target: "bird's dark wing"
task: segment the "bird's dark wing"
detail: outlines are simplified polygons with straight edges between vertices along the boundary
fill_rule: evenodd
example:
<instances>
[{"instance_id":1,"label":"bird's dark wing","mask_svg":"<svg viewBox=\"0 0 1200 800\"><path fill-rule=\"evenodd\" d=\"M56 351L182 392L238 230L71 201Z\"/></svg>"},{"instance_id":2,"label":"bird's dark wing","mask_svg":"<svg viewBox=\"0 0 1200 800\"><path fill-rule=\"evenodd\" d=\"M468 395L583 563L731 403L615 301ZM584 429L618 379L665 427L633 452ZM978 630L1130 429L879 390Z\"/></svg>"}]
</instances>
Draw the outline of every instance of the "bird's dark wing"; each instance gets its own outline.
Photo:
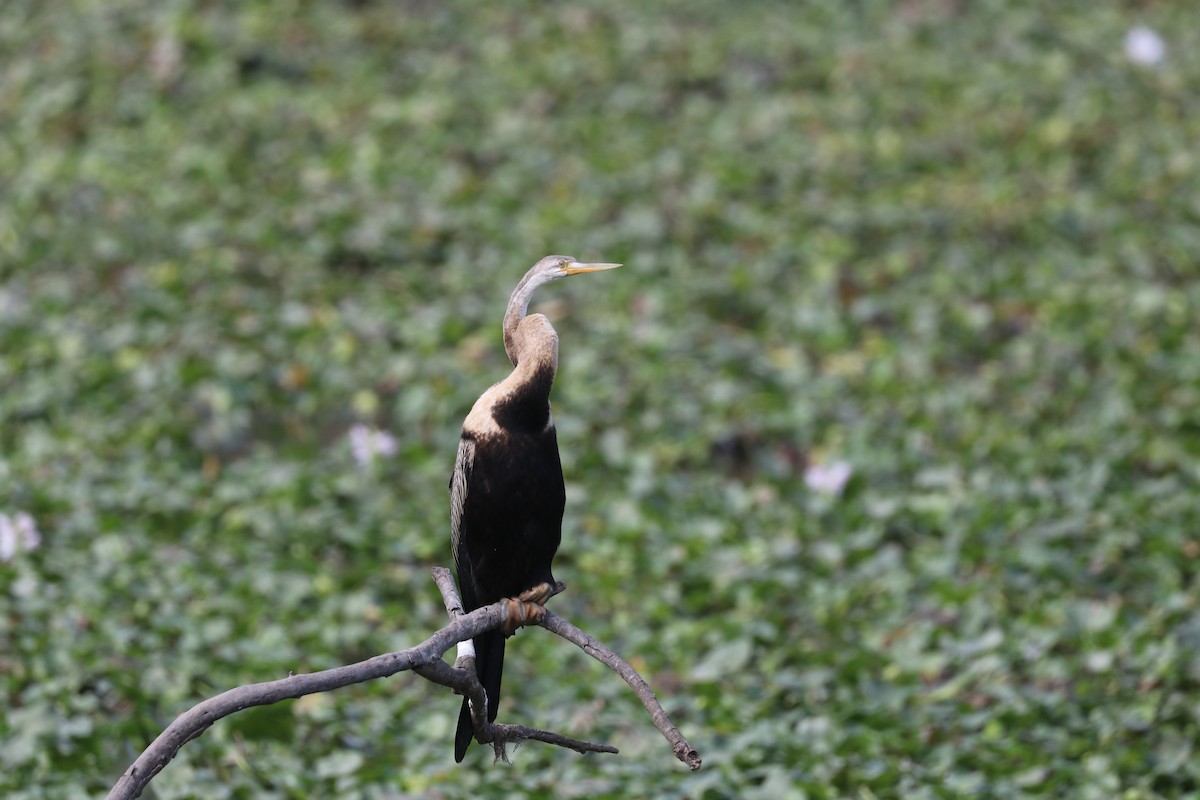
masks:
<instances>
[{"instance_id":1,"label":"bird's dark wing","mask_svg":"<svg viewBox=\"0 0 1200 800\"><path fill-rule=\"evenodd\" d=\"M469 531L474 514L468 513L468 499L473 481L476 452L475 439L465 432L460 441L456 464L450 480L451 504L452 541L453 553L464 611L469 612L491 601L480 598L473 569L471 555L468 551ZM505 645L505 638L502 631L495 629L473 639L476 655L476 672L487 696L489 721L495 721L498 711ZM474 732L468 699L464 698L460 713L455 740L455 761L461 763L472 739Z\"/></svg>"},{"instance_id":2,"label":"bird's dark wing","mask_svg":"<svg viewBox=\"0 0 1200 800\"><path fill-rule=\"evenodd\" d=\"M500 434L464 432L450 485L454 552L465 612L513 596L544 582L553 584L552 561L559 543L565 495L555 432L542 398L540 430L502 428ZM487 694L489 720L495 721L499 705L505 643L504 633L498 629L474 638L477 674ZM463 706L456 738L456 760L461 760L472 737L469 707ZM534 419L534 414L521 412L514 401L506 403L506 420Z\"/></svg>"}]
</instances>

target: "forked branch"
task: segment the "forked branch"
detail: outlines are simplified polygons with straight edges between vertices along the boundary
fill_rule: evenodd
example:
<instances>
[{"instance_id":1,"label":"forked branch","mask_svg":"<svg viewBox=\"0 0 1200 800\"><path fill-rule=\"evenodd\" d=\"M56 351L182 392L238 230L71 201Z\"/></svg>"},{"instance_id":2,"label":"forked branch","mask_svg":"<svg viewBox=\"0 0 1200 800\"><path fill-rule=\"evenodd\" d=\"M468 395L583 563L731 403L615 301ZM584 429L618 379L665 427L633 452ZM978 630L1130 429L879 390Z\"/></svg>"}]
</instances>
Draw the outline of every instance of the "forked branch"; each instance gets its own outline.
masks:
<instances>
[{"instance_id":1,"label":"forked branch","mask_svg":"<svg viewBox=\"0 0 1200 800\"><path fill-rule=\"evenodd\" d=\"M185 745L219 720L244 709L331 690L411 670L432 681L472 698L476 738L497 748L497 754L503 756L505 744L530 740L541 741L583 752L618 753L615 747L578 740L555 733L518 725L489 723L483 713L484 692L472 668L451 667L442 660L444 653L461 642L503 625L505 604L500 602L464 614L449 570L439 566L432 569L451 621L419 645L342 667L234 688L201 702L179 716L146 749L123 774L108 795L108 800L133 800ZM579 646L584 652L618 672L633 689L649 713L655 725L671 743L676 757L694 771L701 766L700 756L675 727L645 681L626 661L560 616L548 612L540 625Z\"/></svg>"}]
</instances>

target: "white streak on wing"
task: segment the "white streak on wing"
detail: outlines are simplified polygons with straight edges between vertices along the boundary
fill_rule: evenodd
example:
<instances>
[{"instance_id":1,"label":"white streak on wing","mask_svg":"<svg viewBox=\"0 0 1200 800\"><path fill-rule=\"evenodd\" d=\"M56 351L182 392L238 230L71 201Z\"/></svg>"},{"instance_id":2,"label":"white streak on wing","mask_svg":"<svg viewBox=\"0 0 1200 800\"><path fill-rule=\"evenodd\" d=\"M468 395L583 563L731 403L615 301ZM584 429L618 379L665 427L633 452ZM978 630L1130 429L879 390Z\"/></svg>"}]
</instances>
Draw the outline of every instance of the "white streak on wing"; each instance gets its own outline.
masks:
<instances>
[{"instance_id":1,"label":"white streak on wing","mask_svg":"<svg viewBox=\"0 0 1200 800\"><path fill-rule=\"evenodd\" d=\"M475 455L475 444L471 439L462 438L460 443L451 483L451 504L452 544L453 552L457 557L459 546L463 510L465 506L468 490L469 479Z\"/></svg>"},{"instance_id":2,"label":"white streak on wing","mask_svg":"<svg viewBox=\"0 0 1200 800\"><path fill-rule=\"evenodd\" d=\"M473 640L469 639L458 643L456 653L456 663L460 662L464 657L476 658L476 653Z\"/></svg>"}]
</instances>

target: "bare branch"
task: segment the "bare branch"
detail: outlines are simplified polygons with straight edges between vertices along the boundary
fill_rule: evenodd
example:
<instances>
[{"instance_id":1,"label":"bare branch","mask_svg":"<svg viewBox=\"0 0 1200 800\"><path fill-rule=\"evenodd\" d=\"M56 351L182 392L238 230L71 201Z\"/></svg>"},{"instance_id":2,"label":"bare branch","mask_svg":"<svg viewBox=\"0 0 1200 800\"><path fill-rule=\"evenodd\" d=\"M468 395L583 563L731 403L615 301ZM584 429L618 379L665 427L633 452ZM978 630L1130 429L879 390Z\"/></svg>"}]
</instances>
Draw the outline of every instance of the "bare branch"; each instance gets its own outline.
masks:
<instances>
[{"instance_id":1,"label":"bare branch","mask_svg":"<svg viewBox=\"0 0 1200 800\"><path fill-rule=\"evenodd\" d=\"M282 679L234 688L208 699L185 711L158 736L122 775L108 795L108 800L134 800L185 744L223 718L244 709L331 690L411 670L425 678L472 698L477 739L494 744L498 757L503 757L505 743L537 740L583 752L618 753L612 746L585 742L551 732L518 725L488 723L483 711L485 694L475 674L473 663L451 667L442 660L444 653L459 643L504 625L505 605L503 601L464 614L450 571L436 566L432 572L450 617L450 623L415 647L376 656L358 663L314 673L288 676ZM670 741L678 758L694 770L700 766L700 757L675 728L645 682L628 663L563 618L548 612L541 625L580 646L585 652L618 672L639 696L657 726ZM556 585L554 594L563 590L563 584Z\"/></svg>"},{"instance_id":2,"label":"bare branch","mask_svg":"<svg viewBox=\"0 0 1200 800\"><path fill-rule=\"evenodd\" d=\"M463 614L462 604L451 572L448 568L440 566L433 566L431 572L434 580L443 598L448 613L452 621Z\"/></svg>"},{"instance_id":3,"label":"bare branch","mask_svg":"<svg viewBox=\"0 0 1200 800\"><path fill-rule=\"evenodd\" d=\"M324 692L440 662L443 654L458 643L499 626L503 623L503 604L496 603L459 617L415 647L374 657L354 664L309 674L291 675L283 679L237 687L201 702L182 714L162 732L126 771L108 795L109 800L136 798L153 777L163 769L185 743L197 737L220 719L253 706L267 705L313 693Z\"/></svg>"},{"instance_id":4,"label":"bare branch","mask_svg":"<svg viewBox=\"0 0 1200 800\"><path fill-rule=\"evenodd\" d=\"M632 689L649 713L656 727L671 744L676 757L694 771L699 769L702 763L701 757L673 723L655 696L650 686L630 664L598 641L562 617L548 611L540 625L583 649L588 655L617 672Z\"/></svg>"},{"instance_id":5,"label":"bare branch","mask_svg":"<svg viewBox=\"0 0 1200 800\"><path fill-rule=\"evenodd\" d=\"M466 694L472 698L472 717L478 740L498 746L497 755L503 757L505 744L533 740L541 741L571 749L581 753L596 752L615 754L619 753L616 747L579 740L549 731L518 725L494 723L488 722L484 714L484 692L473 671L451 667L441 660L414 669L418 674L431 681L451 688L460 694Z\"/></svg>"},{"instance_id":6,"label":"bare branch","mask_svg":"<svg viewBox=\"0 0 1200 800\"><path fill-rule=\"evenodd\" d=\"M474 661L468 660L451 667L440 661L415 669L418 674L433 682L449 687L457 693L468 696L471 700L472 720L477 740L494 745L498 759L505 759L504 744L532 740L541 741L574 750L581 753L594 752L616 754L620 751L612 746L579 740L553 732L517 725L488 722L485 713L485 693L477 678ZM462 614L461 602L451 573L446 567L434 566L432 570L433 578L441 593L448 613L452 622ZM557 582L551 592L551 596L561 593L567 587L561 582Z\"/></svg>"}]
</instances>

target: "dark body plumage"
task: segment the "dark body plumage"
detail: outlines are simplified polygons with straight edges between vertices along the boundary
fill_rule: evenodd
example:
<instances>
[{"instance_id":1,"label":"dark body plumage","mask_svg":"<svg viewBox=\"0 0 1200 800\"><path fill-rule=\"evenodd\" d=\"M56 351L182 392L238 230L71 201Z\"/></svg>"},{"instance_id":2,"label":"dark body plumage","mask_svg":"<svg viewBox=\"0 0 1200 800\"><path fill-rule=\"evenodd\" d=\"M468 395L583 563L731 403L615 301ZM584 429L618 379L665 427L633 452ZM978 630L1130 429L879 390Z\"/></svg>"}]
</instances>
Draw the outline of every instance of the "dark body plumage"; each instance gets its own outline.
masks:
<instances>
[{"instance_id":1,"label":"dark body plumage","mask_svg":"<svg viewBox=\"0 0 1200 800\"><path fill-rule=\"evenodd\" d=\"M550 565L560 542L562 517L565 503L564 484L554 427L549 424L549 380L542 391L532 391L507 402L496 414L500 432L478 434L464 430L454 476L463 475L468 502L464 503L459 523L455 560L465 610L469 611L518 594L543 582L554 583ZM497 629L475 639L477 671L488 697L488 721L495 721L499 702L505 644L504 632ZM455 759L461 761L473 734L468 703L464 700L456 740Z\"/></svg>"},{"instance_id":2,"label":"dark body plumage","mask_svg":"<svg viewBox=\"0 0 1200 800\"><path fill-rule=\"evenodd\" d=\"M580 265L568 257L551 256L538 261L514 291L504 321L505 348L515 368L509 376L480 396L465 421L450 486L453 554L465 612L515 596L542 583L555 584L550 566L560 542L565 499L564 483L549 399L557 368L558 336L547 319L539 314L525 316L529 298L536 287L566 275L610 268L615 265ZM474 639L477 673L488 697L488 720L496 720L505 648L504 631L495 630ZM455 759L461 762L474 734L468 702L464 698L456 735Z\"/></svg>"}]
</instances>

